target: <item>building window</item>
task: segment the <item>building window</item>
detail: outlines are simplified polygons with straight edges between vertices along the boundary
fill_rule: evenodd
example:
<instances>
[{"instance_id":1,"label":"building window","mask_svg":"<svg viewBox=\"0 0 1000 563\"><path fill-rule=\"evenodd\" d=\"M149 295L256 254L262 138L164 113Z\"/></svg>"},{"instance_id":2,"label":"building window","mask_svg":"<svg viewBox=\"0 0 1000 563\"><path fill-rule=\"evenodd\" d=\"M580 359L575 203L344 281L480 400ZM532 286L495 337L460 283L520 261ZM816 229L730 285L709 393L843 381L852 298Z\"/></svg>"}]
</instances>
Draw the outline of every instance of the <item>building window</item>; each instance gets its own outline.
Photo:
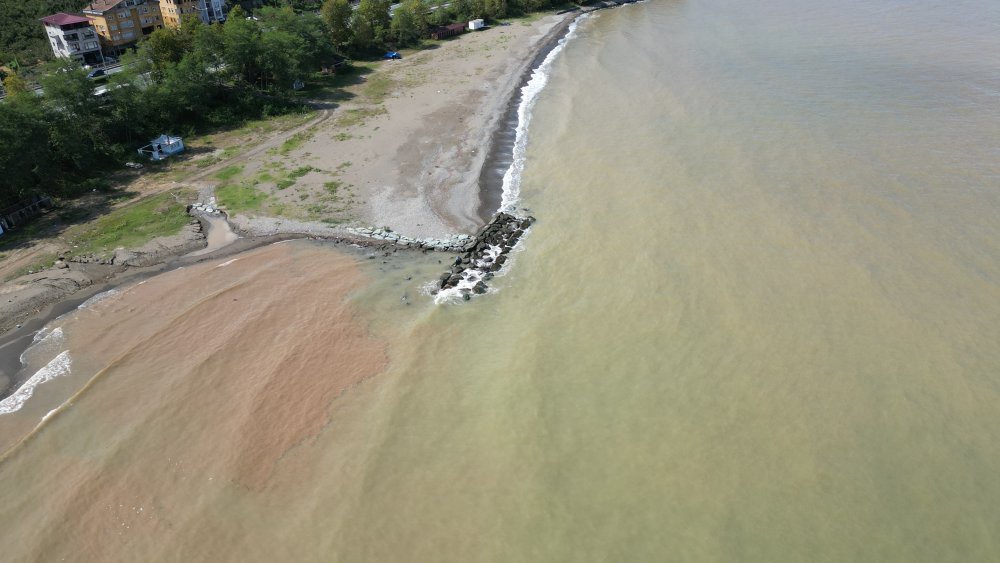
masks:
<instances>
[{"instance_id":1,"label":"building window","mask_svg":"<svg viewBox=\"0 0 1000 563\"><path fill-rule=\"evenodd\" d=\"M127 40L129 40L135 37L135 33L131 31L130 31L123 33L123 38Z\"/></svg>"},{"instance_id":2,"label":"building window","mask_svg":"<svg viewBox=\"0 0 1000 563\"><path fill-rule=\"evenodd\" d=\"M117 30L118 30L118 26L114 24L111 24L110 27L110 29L114 31Z\"/></svg>"},{"instance_id":3,"label":"building window","mask_svg":"<svg viewBox=\"0 0 1000 563\"><path fill-rule=\"evenodd\" d=\"M122 28L130 28L134 26L134 21L130 20L128 20L121 22L121 24L120 24Z\"/></svg>"}]
</instances>

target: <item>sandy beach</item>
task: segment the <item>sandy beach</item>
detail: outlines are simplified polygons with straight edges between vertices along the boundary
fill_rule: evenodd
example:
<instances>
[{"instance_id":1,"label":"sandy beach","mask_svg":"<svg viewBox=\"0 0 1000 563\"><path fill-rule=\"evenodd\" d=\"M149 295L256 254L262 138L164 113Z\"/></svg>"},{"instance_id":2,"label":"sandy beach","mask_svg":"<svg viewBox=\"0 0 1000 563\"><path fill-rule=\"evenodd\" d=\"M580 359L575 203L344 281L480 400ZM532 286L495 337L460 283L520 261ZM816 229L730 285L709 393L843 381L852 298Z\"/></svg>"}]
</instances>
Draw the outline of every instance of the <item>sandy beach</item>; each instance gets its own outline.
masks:
<instances>
[{"instance_id":1,"label":"sandy beach","mask_svg":"<svg viewBox=\"0 0 1000 563\"><path fill-rule=\"evenodd\" d=\"M307 219L307 210L330 206L327 187L332 180L349 196L346 225L389 228L398 233L422 238L474 232L494 210L481 215L480 173L491 146L493 134L537 53L556 38L575 14L559 14L469 33L407 56L398 61L385 61L364 80L379 90L380 104L361 104L349 101L309 130L306 142L284 155L251 159L243 170L243 177L257 176L279 165L290 170L307 166L315 168L286 190L279 190L273 183L263 182L257 186L277 199L288 217L298 208ZM259 234L302 231L335 237L340 230L322 223L268 216L262 213L253 218L240 214L230 218L241 231Z\"/></svg>"}]
</instances>

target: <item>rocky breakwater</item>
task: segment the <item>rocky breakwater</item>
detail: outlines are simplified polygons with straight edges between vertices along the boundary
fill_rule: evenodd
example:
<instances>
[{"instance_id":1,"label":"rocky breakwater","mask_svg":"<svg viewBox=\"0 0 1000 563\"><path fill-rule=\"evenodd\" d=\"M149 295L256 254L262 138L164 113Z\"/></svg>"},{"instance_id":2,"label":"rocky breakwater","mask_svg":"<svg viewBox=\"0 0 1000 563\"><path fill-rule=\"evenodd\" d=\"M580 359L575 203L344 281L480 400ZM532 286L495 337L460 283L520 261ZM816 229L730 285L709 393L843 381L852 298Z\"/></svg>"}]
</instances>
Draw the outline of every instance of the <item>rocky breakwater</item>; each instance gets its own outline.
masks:
<instances>
[{"instance_id":1,"label":"rocky breakwater","mask_svg":"<svg viewBox=\"0 0 1000 563\"><path fill-rule=\"evenodd\" d=\"M536 220L532 217L519 218L505 212L501 212L485 225L464 249L465 253L457 258L451 268L440 277L440 288L434 294L449 294L460 295L463 300L470 300L472 294L485 294L488 289L487 283L506 262L508 255L529 226Z\"/></svg>"},{"instance_id":2,"label":"rocky breakwater","mask_svg":"<svg viewBox=\"0 0 1000 563\"><path fill-rule=\"evenodd\" d=\"M448 238L413 238L398 234L387 228L362 228L347 228L347 233L378 243L388 243L398 247L439 251L463 251L474 240L471 236L462 234L454 235Z\"/></svg>"}]
</instances>

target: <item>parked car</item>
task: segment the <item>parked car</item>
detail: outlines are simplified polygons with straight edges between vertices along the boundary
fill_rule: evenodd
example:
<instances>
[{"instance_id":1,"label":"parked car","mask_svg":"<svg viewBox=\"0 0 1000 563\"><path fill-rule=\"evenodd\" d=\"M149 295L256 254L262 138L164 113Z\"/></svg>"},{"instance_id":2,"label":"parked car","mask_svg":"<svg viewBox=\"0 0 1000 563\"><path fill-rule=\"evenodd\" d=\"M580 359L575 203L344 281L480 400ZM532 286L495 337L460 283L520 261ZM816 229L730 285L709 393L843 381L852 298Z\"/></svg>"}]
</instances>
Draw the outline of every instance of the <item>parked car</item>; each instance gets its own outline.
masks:
<instances>
[{"instance_id":1,"label":"parked car","mask_svg":"<svg viewBox=\"0 0 1000 563\"><path fill-rule=\"evenodd\" d=\"M105 75L106 74L104 69L95 69L90 71L87 75L88 78L92 79L100 77Z\"/></svg>"},{"instance_id":2,"label":"parked car","mask_svg":"<svg viewBox=\"0 0 1000 563\"><path fill-rule=\"evenodd\" d=\"M383 57L383 59L388 60L393 60L393 59L397 60L402 59L402 56L397 52L387 52Z\"/></svg>"}]
</instances>

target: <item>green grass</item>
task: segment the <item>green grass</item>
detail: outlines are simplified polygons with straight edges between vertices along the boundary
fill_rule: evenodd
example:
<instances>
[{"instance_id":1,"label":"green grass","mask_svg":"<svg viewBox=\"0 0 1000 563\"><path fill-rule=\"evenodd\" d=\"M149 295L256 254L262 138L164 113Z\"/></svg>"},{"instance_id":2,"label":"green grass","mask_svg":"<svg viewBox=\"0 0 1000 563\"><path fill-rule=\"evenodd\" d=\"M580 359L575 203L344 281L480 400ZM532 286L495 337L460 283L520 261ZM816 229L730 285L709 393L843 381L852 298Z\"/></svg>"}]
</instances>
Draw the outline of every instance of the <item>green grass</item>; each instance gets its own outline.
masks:
<instances>
[{"instance_id":1,"label":"green grass","mask_svg":"<svg viewBox=\"0 0 1000 563\"><path fill-rule=\"evenodd\" d=\"M375 106L375 107L345 110L341 116L336 121L337 126L345 128L363 124L367 119L381 115L386 114L387 110L381 106Z\"/></svg>"},{"instance_id":2,"label":"green grass","mask_svg":"<svg viewBox=\"0 0 1000 563\"><path fill-rule=\"evenodd\" d=\"M142 245L157 237L177 234L190 220L186 212L186 203L193 195L187 190L176 190L145 198L133 204L115 210L89 223L73 226L65 232L66 239L74 245L74 254L97 254L111 251L119 247L134 248Z\"/></svg>"},{"instance_id":3,"label":"green grass","mask_svg":"<svg viewBox=\"0 0 1000 563\"><path fill-rule=\"evenodd\" d=\"M255 188L252 184L230 184L216 188L216 194L217 200L224 208L233 213L244 213L259 210L268 199L268 195Z\"/></svg>"},{"instance_id":4,"label":"green grass","mask_svg":"<svg viewBox=\"0 0 1000 563\"><path fill-rule=\"evenodd\" d=\"M373 104L379 104L385 99L395 86L395 80L385 73L375 72L367 77L362 92L369 102Z\"/></svg>"},{"instance_id":5,"label":"green grass","mask_svg":"<svg viewBox=\"0 0 1000 563\"><path fill-rule=\"evenodd\" d=\"M311 129L293 135L284 141L277 152L283 155L287 154L290 152L299 148L306 142L311 139L313 135L313 131Z\"/></svg>"},{"instance_id":6,"label":"green grass","mask_svg":"<svg viewBox=\"0 0 1000 563\"><path fill-rule=\"evenodd\" d=\"M282 190L286 189L290 187L296 183L296 179L283 179L276 182L276 187L278 190Z\"/></svg>"},{"instance_id":7,"label":"green grass","mask_svg":"<svg viewBox=\"0 0 1000 563\"><path fill-rule=\"evenodd\" d=\"M338 190L344 185L339 181L333 180L335 181L329 181L324 183L324 187L327 192L331 194L336 195Z\"/></svg>"},{"instance_id":8,"label":"green grass","mask_svg":"<svg viewBox=\"0 0 1000 563\"><path fill-rule=\"evenodd\" d=\"M290 178L299 178L315 170L312 166L303 166L305 167L300 167L288 173Z\"/></svg>"},{"instance_id":9,"label":"green grass","mask_svg":"<svg viewBox=\"0 0 1000 563\"><path fill-rule=\"evenodd\" d=\"M229 180L238 175L242 173L243 167L242 165L232 165L224 168L217 172L214 176L218 179L225 181Z\"/></svg>"},{"instance_id":10,"label":"green grass","mask_svg":"<svg viewBox=\"0 0 1000 563\"><path fill-rule=\"evenodd\" d=\"M221 161L221 159L215 156L208 156L195 161L195 168L205 168L215 164Z\"/></svg>"}]
</instances>

